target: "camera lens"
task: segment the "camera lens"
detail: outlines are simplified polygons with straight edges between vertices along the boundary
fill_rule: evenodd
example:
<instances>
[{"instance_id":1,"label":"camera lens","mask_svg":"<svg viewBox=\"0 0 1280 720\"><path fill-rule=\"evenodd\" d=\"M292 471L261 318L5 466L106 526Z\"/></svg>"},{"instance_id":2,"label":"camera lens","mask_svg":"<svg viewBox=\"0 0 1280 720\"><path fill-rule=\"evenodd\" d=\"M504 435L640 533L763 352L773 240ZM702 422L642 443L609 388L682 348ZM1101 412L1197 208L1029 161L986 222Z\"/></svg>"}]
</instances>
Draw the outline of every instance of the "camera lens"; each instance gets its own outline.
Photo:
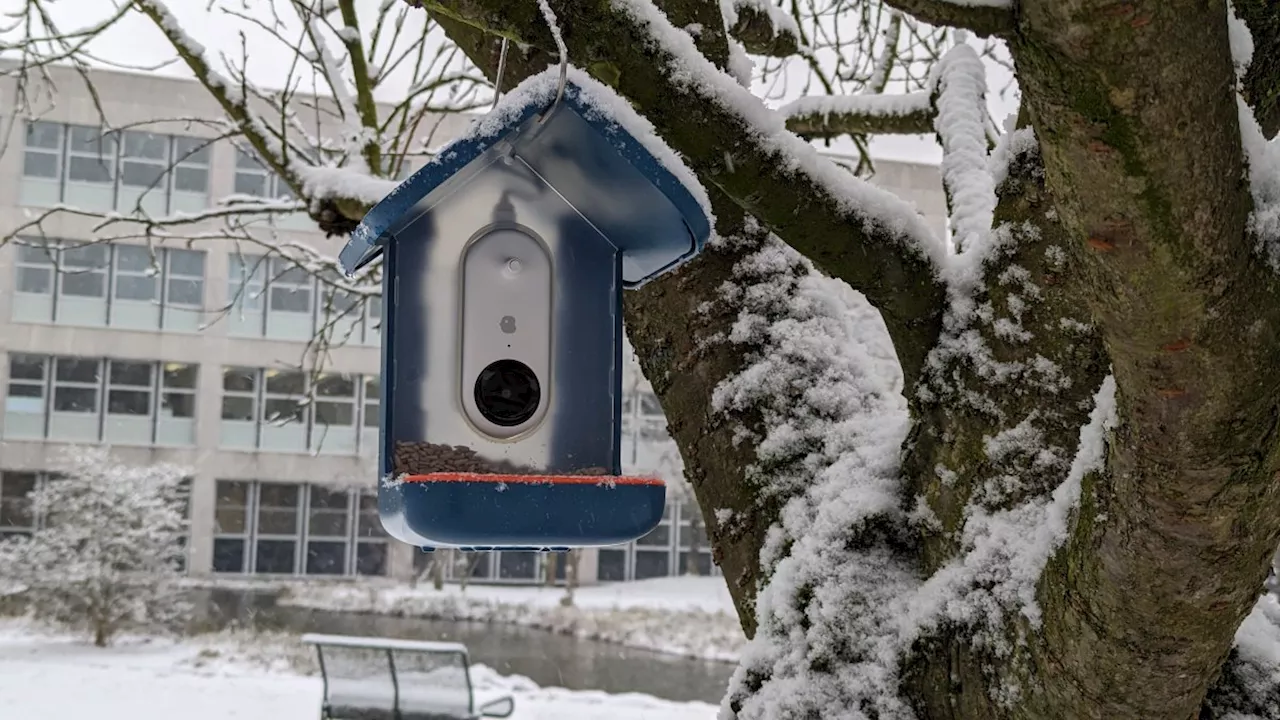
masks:
<instances>
[{"instance_id":1,"label":"camera lens","mask_svg":"<svg viewBox=\"0 0 1280 720\"><path fill-rule=\"evenodd\" d=\"M474 387L475 402L482 416L497 426L512 427L522 424L534 415L540 403L540 384L534 372L525 364L513 359L503 359L490 364L481 371Z\"/></svg>"}]
</instances>

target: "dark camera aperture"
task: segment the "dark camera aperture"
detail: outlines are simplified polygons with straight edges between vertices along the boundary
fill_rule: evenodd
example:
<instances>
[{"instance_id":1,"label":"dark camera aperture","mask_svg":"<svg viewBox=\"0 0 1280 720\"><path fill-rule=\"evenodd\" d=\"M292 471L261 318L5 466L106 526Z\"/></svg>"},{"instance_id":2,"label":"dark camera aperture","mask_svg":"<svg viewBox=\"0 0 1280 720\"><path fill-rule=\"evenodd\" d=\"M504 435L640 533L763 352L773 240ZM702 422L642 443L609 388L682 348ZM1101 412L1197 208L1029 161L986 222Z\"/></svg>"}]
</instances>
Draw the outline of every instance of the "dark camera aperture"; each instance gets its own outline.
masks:
<instances>
[{"instance_id":1,"label":"dark camera aperture","mask_svg":"<svg viewBox=\"0 0 1280 720\"><path fill-rule=\"evenodd\" d=\"M475 383L474 394L476 405L484 418L498 426L511 427L519 425L530 419L537 410L541 398L539 381L533 371L525 364L513 359L503 359L490 364L481 371Z\"/></svg>"}]
</instances>

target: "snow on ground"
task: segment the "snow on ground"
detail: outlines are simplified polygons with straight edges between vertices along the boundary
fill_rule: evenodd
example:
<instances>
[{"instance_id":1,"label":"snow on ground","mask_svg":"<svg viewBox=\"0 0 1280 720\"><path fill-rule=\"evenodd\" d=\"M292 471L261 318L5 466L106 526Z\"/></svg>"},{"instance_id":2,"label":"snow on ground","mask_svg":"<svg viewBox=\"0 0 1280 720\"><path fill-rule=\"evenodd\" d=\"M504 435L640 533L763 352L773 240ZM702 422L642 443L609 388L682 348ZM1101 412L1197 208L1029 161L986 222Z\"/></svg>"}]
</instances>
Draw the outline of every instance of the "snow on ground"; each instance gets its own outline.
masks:
<instances>
[{"instance_id":1,"label":"snow on ground","mask_svg":"<svg viewBox=\"0 0 1280 720\"><path fill-rule=\"evenodd\" d=\"M414 587L384 583L314 583L288 585L279 604L334 611L361 612L432 619L463 620L521 625L579 637L700 659L735 661L745 640L723 578L685 576L583 587L576 590L573 607L560 606L565 590L547 587L471 585L464 592L453 584L438 592L427 582Z\"/></svg>"},{"instance_id":2,"label":"snow on ground","mask_svg":"<svg viewBox=\"0 0 1280 720\"><path fill-rule=\"evenodd\" d=\"M128 637L109 649L94 648L78 638L50 634L13 622L0 624L0 705L4 716L26 720L168 720L177 716L187 720L314 720L319 717L322 689L320 678L291 669L273 647L237 652L238 643L227 635L176 641ZM525 677L501 675L481 664L471 667L477 703L509 694L516 700L512 720L572 720L607 717L611 720L712 720L717 708L705 703L678 703L638 694L611 694L540 687ZM296 638L286 654L297 651Z\"/></svg>"}]
</instances>

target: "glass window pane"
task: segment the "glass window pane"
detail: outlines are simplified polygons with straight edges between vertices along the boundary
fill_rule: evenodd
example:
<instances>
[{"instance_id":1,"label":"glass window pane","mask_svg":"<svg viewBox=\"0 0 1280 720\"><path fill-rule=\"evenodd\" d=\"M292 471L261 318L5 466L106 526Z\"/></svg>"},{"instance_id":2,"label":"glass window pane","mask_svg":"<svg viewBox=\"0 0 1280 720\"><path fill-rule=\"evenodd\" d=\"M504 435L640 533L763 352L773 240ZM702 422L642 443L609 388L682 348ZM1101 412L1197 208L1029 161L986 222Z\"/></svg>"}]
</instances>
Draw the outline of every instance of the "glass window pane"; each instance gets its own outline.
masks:
<instances>
[{"instance_id":1,"label":"glass window pane","mask_svg":"<svg viewBox=\"0 0 1280 720\"><path fill-rule=\"evenodd\" d=\"M44 357L35 355L13 354L10 358L9 377L13 379L44 380Z\"/></svg>"},{"instance_id":2,"label":"glass window pane","mask_svg":"<svg viewBox=\"0 0 1280 720\"><path fill-rule=\"evenodd\" d=\"M89 154L111 156L115 156L115 148L116 136L110 133L104 134L101 128L85 126L74 126L69 127L70 133L68 147L73 152Z\"/></svg>"},{"instance_id":3,"label":"glass window pane","mask_svg":"<svg viewBox=\"0 0 1280 720\"><path fill-rule=\"evenodd\" d=\"M287 535L295 535L298 530L297 526L298 514L295 509L277 509L260 506L258 513L258 531L262 534Z\"/></svg>"},{"instance_id":4,"label":"glass window pane","mask_svg":"<svg viewBox=\"0 0 1280 720\"><path fill-rule=\"evenodd\" d=\"M665 552L637 551L635 555L635 564L634 575L636 580L657 577L664 577L670 575L670 556Z\"/></svg>"},{"instance_id":5,"label":"glass window pane","mask_svg":"<svg viewBox=\"0 0 1280 720\"><path fill-rule=\"evenodd\" d=\"M219 538L214 540L213 563L213 571L223 573L241 573L245 571L244 565L245 555L244 546L246 541L238 539Z\"/></svg>"},{"instance_id":6,"label":"glass window pane","mask_svg":"<svg viewBox=\"0 0 1280 720\"><path fill-rule=\"evenodd\" d=\"M261 172L265 172L262 165L258 161L252 154L240 148L237 148L236 156L236 167L240 169L256 170Z\"/></svg>"},{"instance_id":7,"label":"glass window pane","mask_svg":"<svg viewBox=\"0 0 1280 720\"><path fill-rule=\"evenodd\" d=\"M123 161L121 168L121 181L123 185L140 188L156 188L159 192L164 186L162 179L164 175L164 166L150 163L127 161Z\"/></svg>"},{"instance_id":8,"label":"glass window pane","mask_svg":"<svg viewBox=\"0 0 1280 720\"><path fill-rule=\"evenodd\" d=\"M197 168L178 166L171 171L172 173L175 191L195 193L206 193L208 186L208 170L201 168Z\"/></svg>"},{"instance_id":9,"label":"glass window pane","mask_svg":"<svg viewBox=\"0 0 1280 720\"><path fill-rule=\"evenodd\" d=\"M537 553L520 551L504 551L500 553L499 566L499 578L532 578L536 576L537 562Z\"/></svg>"},{"instance_id":10,"label":"glass window pane","mask_svg":"<svg viewBox=\"0 0 1280 720\"><path fill-rule=\"evenodd\" d=\"M69 296L98 298L105 297L105 291L106 279L104 273L77 271L65 273L62 278L61 287L62 294Z\"/></svg>"},{"instance_id":11,"label":"glass window pane","mask_svg":"<svg viewBox=\"0 0 1280 720\"><path fill-rule=\"evenodd\" d=\"M28 177L48 178L55 179L59 177L59 156L51 153L29 151L24 154L23 174Z\"/></svg>"},{"instance_id":12,"label":"glass window pane","mask_svg":"<svg viewBox=\"0 0 1280 720\"><path fill-rule=\"evenodd\" d=\"M167 299L169 303L188 306L201 306L203 301L203 281L185 278L171 278L168 283L168 292Z\"/></svg>"},{"instance_id":13,"label":"glass window pane","mask_svg":"<svg viewBox=\"0 0 1280 720\"><path fill-rule=\"evenodd\" d=\"M266 391L269 393L302 395L305 390L305 376L303 372L269 370L266 374Z\"/></svg>"},{"instance_id":14,"label":"glass window pane","mask_svg":"<svg viewBox=\"0 0 1280 720\"><path fill-rule=\"evenodd\" d=\"M302 313L309 313L311 297L309 291L305 289L295 289L291 287L272 287L271 292L271 302L270 309L274 311Z\"/></svg>"},{"instance_id":15,"label":"glass window pane","mask_svg":"<svg viewBox=\"0 0 1280 720\"><path fill-rule=\"evenodd\" d=\"M106 267L108 260L108 254L109 246L101 243L96 243L64 248L62 256L62 263L66 268L81 269L102 269Z\"/></svg>"},{"instance_id":16,"label":"glass window pane","mask_svg":"<svg viewBox=\"0 0 1280 720\"><path fill-rule=\"evenodd\" d=\"M52 290L52 270L45 268L40 268L18 267L17 292L40 294L50 294Z\"/></svg>"},{"instance_id":17,"label":"glass window pane","mask_svg":"<svg viewBox=\"0 0 1280 720\"><path fill-rule=\"evenodd\" d=\"M319 377L316 384L316 395L330 397L354 397L355 391L355 383L353 377L334 374L327 374Z\"/></svg>"},{"instance_id":18,"label":"glass window pane","mask_svg":"<svg viewBox=\"0 0 1280 720\"><path fill-rule=\"evenodd\" d=\"M312 510L340 510L344 511L348 508L349 495L346 491L338 490L331 490L312 486L310 490L310 506Z\"/></svg>"},{"instance_id":19,"label":"glass window pane","mask_svg":"<svg viewBox=\"0 0 1280 720\"><path fill-rule=\"evenodd\" d=\"M257 573L285 574L294 573L294 565L295 541L289 540L258 540L255 556L255 569Z\"/></svg>"},{"instance_id":20,"label":"glass window pane","mask_svg":"<svg viewBox=\"0 0 1280 720\"><path fill-rule=\"evenodd\" d=\"M59 412L92 413L97 412L97 389L59 386L54 388L54 410Z\"/></svg>"},{"instance_id":21,"label":"glass window pane","mask_svg":"<svg viewBox=\"0 0 1280 720\"><path fill-rule=\"evenodd\" d=\"M356 567L355 572L360 575L373 575L378 576L385 575L387 570L387 544L382 542L362 542L357 545Z\"/></svg>"},{"instance_id":22,"label":"glass window pane","mask_svg":"<svg viewBox=\"0 0 1280 720\"><path fill-rule=\"evenodd\" d=\"M338 537L345 537L347 530L347 518L345 512L323 511L313 511L309 519L309 532L311 536Z\"/></svg>"},{"instance_id":23,"label":"glass window pane","mask_svg":"<svg viewBox=\"0 0 1280 720\"><path fill-rule=\"evenodd\" d=\"M223 387L225 391L246 392L253 392L256 384L257 370L251 368L233 367L226 367L223 372Z\"/></svg>"},{"instance_id":24,"label":"glass window pane","mask_svg":"<svg viewBox=\"0 0 1280 720\"><path fill-rule=\"evenodd\" d=\"M218 480L216 484L216 502L218 507L229 507L234 506L243 507L248 505L249 483L244 481L238 481Z\"/></svg>"},{"instance_id":25,"label":"glass window pane","mask_svg":"<svg viewBox=\"0 0 1280 720\"><path fill-rule=\"evenodd\" d=\"M204 274L204 262L205 256L204 252L181 249L169 249L168 254L169 269L172 274L190 277L202 278Z\"/></svg>"},{"instance_id":26,"label":"glass window pane","mask_svg":"<svg viewBox=\"0 0 1280 720\"><path fill-rule=\"evenodd\" d=\"M78 156L69 157L68 168L68 180L75 181L108 184L112 182L112 173L110 164L104 160L97 158Z\"/></svg>"},{"instance_id":27,"label":"glass window pane","mask_svg":"<svg viewBox=\"0 0 1280 720\"><path fill-rule=\"evenodd\" d=\"M147 272L154 267L152 251L146 247L130 245L118 245L115 247L116 253L116 265L119 270L138 272Z\"/></svg>"},{"instance_id":28,"label":"glass window pane","mask_svg":"<svg viewBox=\"0 0 1280 720\"><path fill-rule=\"evenodd\" d=\"M27 265L38 265L52 267L54 266L54 248L46 245L28 245L24 244L19 246L18 262Z\"/></svg>"},{"instance_id":29,"label":"glass window pane","mask_svg":"<svg viewBox=\"0 0 1280 720\"><path fill-rule=\"evenodd\" d=\"M307 544L306 574L335 575L344 575L347 545L344 541L312 541Z\"/></svg>"},{"instance_id":30,"label":"glass window pane","mask_svg":"<svg viewBox=\"0 0 1280 720\"><path fill-rule=\"evenodd\" d=\"M158 299L157 290L157 282L155 277L142 275L119 275L116 279L115 297L122 300L145 301L154 301Z\"/></svg>"},{"instance_id":31,"label":"glass window pane","mask_svg":"<svg viewBox=\"0 0 1280 720\"><path fill-rule=\"evenodd\" d=\"M254 399L249 397L223 396L222 401L221 419L228 420L250 421L254 420Z\"/></svg>"},{"instance_id":32,"label":"glass window pane","mask_svg":"<svg viewBox=\"0 0 1280 720\"><path fill-rule=\"evenodd\" d=\"M176 162L195 164L208 164L210 155L211 139L182 136L174 136L174 157Z\"/></svg>"},{"instance_id":33,"label":"glass window pane","mask_svg":"<svg viewBox=\"0 0 1280 720\"><path fill-rule=\"evenodd\" d=\"M163 383L166 388L187 388L194 389L196 385L197 372L198 366L193 364L167 363L163 366Z\"/></svg>"},{"instance_id":34,"label":"glass window pane","mask_svg":"<svg viewBox=\"0 0 1280 720\"><path fill-rule=\"evenodd\" d=\"M646 535L635 541L637 545L662 546L670 545L670 526L664 522L656 527Z\"/></svg>"},{"instance_id":35,"label":"glass window pane","mask_svg":"<svg viewBox=\"0 0 1280 720\"><path fill-rule=\"evenodd\" d=\"M89 383L95 383L99 380L100 362L96 359L89 359L66 357L57 357L56 362L55 376L58 381Z\"/></svg>"},{"instance_id":36,"label":"glass window pane","mask_svg":"<svg viewBox=\"0 0 1280 720\"><path fill-rule=\"evenodd\" d=\"M126 131L124 135L124 147L123 154L128 157L150 159L164 161L168 161L168 136L144 131Z\"/></svg>"},{"instance_id":37,"label":"glass window pane","mask_svg":"<svg viewBox=\"0 0 1280 720\"><path fill-rule=\"evenodd\" d=\"M108 394L108 414L146 416L150 414L150 391L137 391L111 390Z\"/></svg>"},{"instance_id":38,"label":"glass window pane","mask_svg":"<svg viewBox=\"0 0 1280 720\"><path fill-rule=\"evenodd\" d=\"M265 197L267 194L267 178L262 175L236 172L234 182L234 192L238 194L243 194L258 197Z\"/></svg>"},{"instance_id":39,"label":"glass window pane","mask_svg":"<svg viewBox=\"0 0 1280 720\"><path fill-rule=\"evenodd\" d=\"M190 393L163 393L161 401L161 417L194 418L195 395ZM253 419L251 415L248 419Z\"/></svg>"},{"instance_id":40,"label":"glass window pane","mask_svg":"<svg viewBox=\"0 0 1280 720\"><path fill-rule=\"evenodd\" d=\"M26 146L57 150L61 148L62 124L40 121L32 121L27 123L26 134Z\"/></svg>"},{"instance_id":41,"label":"glass window pane","mask_svg":"<svg viewBox=\"0 0 1280 720\"><path fill-rule=\"evenodd\" d=\"M354 403L318 402L315 405L315 422L320 425L349 427L354 425Z\"/></svg>"},{"instance_id":42,"label":"glass window pane","mask_svg":"<svg viewBox=\"0 0 1280 720\"><path fill-rule=\"evenodd\" d=\"M129 362L113 360L110 364L109 377L112 385L124 385L150 387L152 382L152 372L154 366L150 363Z\"/></svg>"},{"instance_id":43,"label":"glass window pane","mask_svg":"<svg viewBox=\"0 0 1280 720\"><path fill-rule=\"evenodd\" d=\"M602 582L625 581L626 550L617 549L599 549L598 554L597 579Z\"/></svg>"},{"instance_id":44,"label":"glass window pane","mask_svg":"<svg viewBox=\"0 0 1280 720\"><path fill-rule=\"evenodd\" d=\"M304 409L297 400L287 399L266 399L264 403L264 411L263 416L266 421L275 423L302 422L304 418Z\"/></svg>"},{"instance_id":45,"label":"glass window pane","mask_svg":"<svg viewBox=\"0 0 1280 720\"><path fill-rule=\"evenodd\" d=\"M291 484L269 483L263 483L260 487L259 501L261 506L296 508L299 503L299 486Z\"/></svg>"}]
</instances>

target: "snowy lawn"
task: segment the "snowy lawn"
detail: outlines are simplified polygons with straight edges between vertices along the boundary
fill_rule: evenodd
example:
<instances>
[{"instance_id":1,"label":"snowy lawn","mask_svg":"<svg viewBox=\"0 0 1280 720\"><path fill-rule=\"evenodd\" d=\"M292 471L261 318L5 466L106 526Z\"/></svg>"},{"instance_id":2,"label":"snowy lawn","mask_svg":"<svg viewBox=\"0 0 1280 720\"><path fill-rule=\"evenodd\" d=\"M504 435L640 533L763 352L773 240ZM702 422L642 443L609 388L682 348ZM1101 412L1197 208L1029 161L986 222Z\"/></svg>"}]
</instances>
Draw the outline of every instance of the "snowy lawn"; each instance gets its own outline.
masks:
<instances>
[{"instance_id":1,"label":"snowy lawn","mask_svg":"<svg viewBox=\"0 0 1280 720\"><path fill-rule=\"evenodd\" d=\"M95 648L80 639L39 631L17 622L0 622L0 705L4 716L26 720L169 720L178 716L186 720L270 719L275 720L317 720L323 687L319 678L309 674L308 656L295 638L270 638L250 647L246 636L218 635L183 641L126 638L112 648ZM512 720L571 720L606 717L612 720L712 720L715 707L704 703L678 703L638 694L611 694L539 687L525 677L500 675L483 665L471 667L477 703L510 693L517 704Z\"/></svg>"},{"instance_id":2,"label":"snowy lawn","mask_svg":"<svg viewBox=\"0 0 1280 720\"><path fill-rule=\"evenodd\" d=\"M310 583L288 585L279 604L335 611L360 612L432 619L476 621L522 625L580 637L700 659L735 661L745 640L722 577L676 577L584 587L575 592L574 607L560 606L563 588L470 585L464 593L454 584L438 592L428 582L415 588L378 582L356 584Z\"/></svg>"}]
</instances>

